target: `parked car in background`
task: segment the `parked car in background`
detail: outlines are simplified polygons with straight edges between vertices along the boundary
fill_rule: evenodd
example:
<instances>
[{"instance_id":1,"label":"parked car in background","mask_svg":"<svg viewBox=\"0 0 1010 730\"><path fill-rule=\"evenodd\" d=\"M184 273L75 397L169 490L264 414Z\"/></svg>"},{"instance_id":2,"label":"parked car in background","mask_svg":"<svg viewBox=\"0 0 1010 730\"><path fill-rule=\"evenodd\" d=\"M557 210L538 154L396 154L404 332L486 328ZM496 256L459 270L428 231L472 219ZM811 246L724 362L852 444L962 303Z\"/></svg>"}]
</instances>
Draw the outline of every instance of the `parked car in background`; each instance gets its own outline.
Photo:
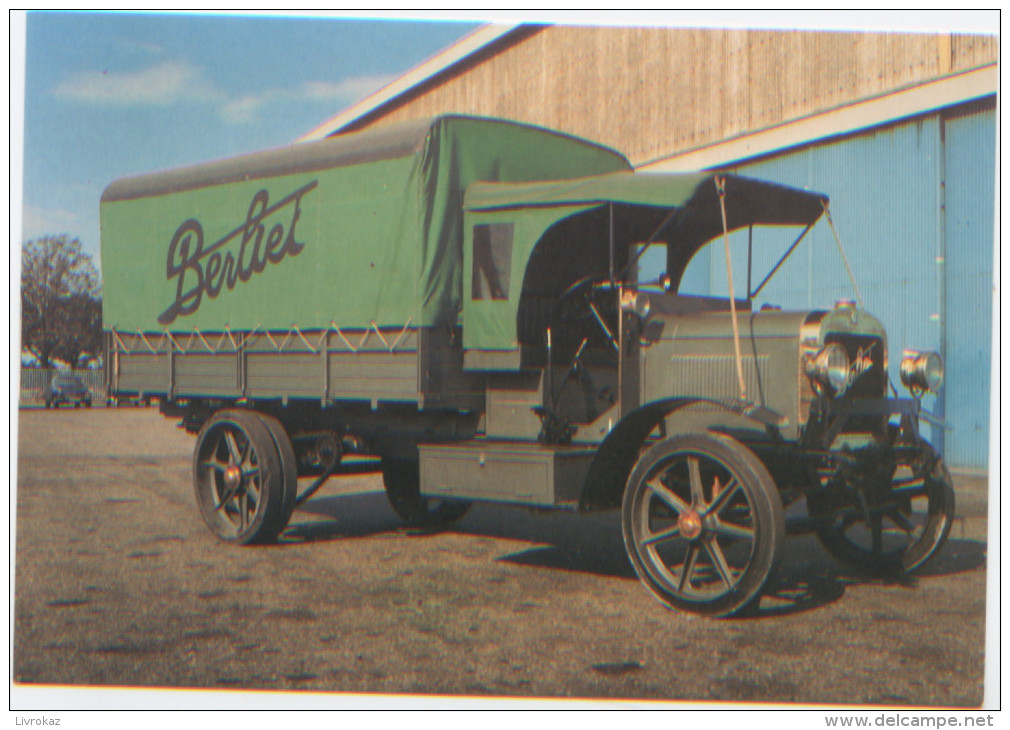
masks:
<instances>
[{"instance_id":1,"label":"parked car in background","mask_svg":"<svg viewBox=\"0 0 1010 730\"><path fill-rule=\"evenodd\" d=\"M73 403L76 408L82 404L90 408L92 403L92 394L81 378L71 373L61 373L54 376L46 388L44 394L45 408L58 408L61 403Z\"/></svg>"}]
</instances>

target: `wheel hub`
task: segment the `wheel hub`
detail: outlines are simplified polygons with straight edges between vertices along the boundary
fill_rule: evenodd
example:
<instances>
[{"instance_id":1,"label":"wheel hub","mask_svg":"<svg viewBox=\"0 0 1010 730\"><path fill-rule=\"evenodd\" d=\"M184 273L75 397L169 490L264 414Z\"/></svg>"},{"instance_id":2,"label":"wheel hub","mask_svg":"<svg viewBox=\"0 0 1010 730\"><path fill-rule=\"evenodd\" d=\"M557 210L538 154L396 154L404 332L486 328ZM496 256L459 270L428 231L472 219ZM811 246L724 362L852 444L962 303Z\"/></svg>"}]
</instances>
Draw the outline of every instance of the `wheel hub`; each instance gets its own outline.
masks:
<instances>
[{"instance_id":1,"label":"wheel hub","mask_svg":"<svg viewBox=\"0 0 1010 730\"><path fill-rule=\"evenodd\" d=\"M236 465L229 465L225 470L223 476L224 484L226 489L231 490L237 488L241 481L241 469Z\"/></svg>"},{"instance_id":2,"label":"wheel hub","mask_svg":"<svg viewBox=\"0 0 1010 730\"><path fill-rule=\"evenodd\" d=\"M702 533L702 519L695 510L691 509L680 514L678 518L677 524L680 533L686 540L694 540Z\"/></svg>"}]
</instances>

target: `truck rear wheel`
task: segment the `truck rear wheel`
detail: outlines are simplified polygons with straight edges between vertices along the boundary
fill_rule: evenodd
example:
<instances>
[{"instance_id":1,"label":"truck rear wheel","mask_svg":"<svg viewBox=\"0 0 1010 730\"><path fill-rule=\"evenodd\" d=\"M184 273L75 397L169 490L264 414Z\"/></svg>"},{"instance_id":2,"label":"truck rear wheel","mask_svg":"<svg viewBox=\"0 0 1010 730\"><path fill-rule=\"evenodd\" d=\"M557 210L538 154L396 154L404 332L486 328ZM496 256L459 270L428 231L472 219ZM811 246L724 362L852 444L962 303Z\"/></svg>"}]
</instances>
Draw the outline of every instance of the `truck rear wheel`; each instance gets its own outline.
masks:
<instances>
[{"instance_id":1,"label":"truck rear wheel","mask_svg":"<svg viewBox=\"0 0 1010 730\"><path fill-rule=\"evenodd\" d=\"M411 460L397 460L384 458L382 462L383 478L388 501L396 514L410 527L423 528L435 528L448 525L463 517L470 507L470 502L423 497L420 493L419 463Z\"/></svg>"},{"instance_id":2,"label":"truck rear wheel","mask_svg":"<svg viewBox=\"0 0 1010 730\"><path fill-rule=\"evenodd\" d=\"M629 478L623 502L623 529L626 548L636 573L649 590L664 604L690 612L717 617L736 613L759 598L760 591L778 561L785 536L781 499L770 475L757 458L742 444L722 434L700 433L675 436L658 443L643 454Z\"/></svg>"},{"instance_id":3,"label":"truck rear wheel","mask_svg":"<svg viewBox=\"0 0 1010 730\"><path fill-rule=\"evenodd\" d=\"M286 526L289 515L285 513L285 471L280 451L268 428L256 413L239 410L219 411L203 427L198 435L194 457L194 480L197 503L208 526L221 540L242 544L272 542Z\"/></svg>"},{"instance_id":4,"label":"truck rear wheel","mask_svg":"<svg viewBox=\"0 0 1010 730\"><path fill-rule=\"evenodd\" d=\"M292 442L284 426L274 417L261 413L256 413L257 417L265 425L271 436L277 449L280 458L281 472L283 477L282 506L283 521L286 526L296 506L298 485L297 460Z\"/></svg>"}]
</instances>

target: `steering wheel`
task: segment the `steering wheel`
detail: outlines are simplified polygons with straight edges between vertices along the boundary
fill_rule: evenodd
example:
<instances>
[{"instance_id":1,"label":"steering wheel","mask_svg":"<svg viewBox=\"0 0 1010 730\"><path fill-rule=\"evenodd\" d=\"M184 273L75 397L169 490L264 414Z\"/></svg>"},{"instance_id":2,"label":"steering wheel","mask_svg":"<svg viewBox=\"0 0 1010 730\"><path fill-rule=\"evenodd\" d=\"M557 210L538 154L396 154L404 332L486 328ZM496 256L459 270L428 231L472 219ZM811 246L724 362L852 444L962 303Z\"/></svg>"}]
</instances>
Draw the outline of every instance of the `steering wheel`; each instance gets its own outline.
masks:
<instances>
[{"instance_id":1,"label":"steering wheel","mask_svg":"<svg viewBox=\"0 0 1010 730\"><path fill-rule=\"evenodd\" d=\"M618 324L615 318L617 314L616 287L597 286L611 281L608 275L596 273L582 277L571 284L557 299L551 317L551 326L557 328L561 324L561 330L557 334L558 340L567 337L576 343L583 337L587 337L590 341L601 345L606 342L617 348L616 340Z\"/></svg>"},{"instance_id":2,"label":"steering wheel","mask_svg":"<svg viewBox=\"0 0 1010 730\"><path fill-rule=\"evenodd\" d=\"M580 278L571 284L556 300L552 316L552 323L574 324L588 320L595 320L591 307L595 302L595 296L599 290L595 289L595 285L609 281L609 276L605 274L594 273ZM606 313L597 306L597 310L603 317Z\"/></svg>"}]
</instances>

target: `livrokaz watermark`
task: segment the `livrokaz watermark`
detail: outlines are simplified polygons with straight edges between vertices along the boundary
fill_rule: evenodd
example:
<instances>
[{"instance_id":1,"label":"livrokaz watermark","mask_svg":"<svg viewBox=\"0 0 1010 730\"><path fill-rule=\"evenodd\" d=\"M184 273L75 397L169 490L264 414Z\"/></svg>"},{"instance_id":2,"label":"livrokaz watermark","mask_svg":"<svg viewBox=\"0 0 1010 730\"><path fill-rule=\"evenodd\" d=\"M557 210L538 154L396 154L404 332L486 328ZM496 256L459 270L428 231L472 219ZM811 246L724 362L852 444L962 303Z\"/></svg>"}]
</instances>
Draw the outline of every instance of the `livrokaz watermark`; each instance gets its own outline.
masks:
<instances>
[{"instance_id":1,"label":"livrokaz watermark","mask_svg":"<svg viewBox=\"0 0 1010 730\"><path fill-rule=\"evenodd\" d=\"M61 726L61 718L56 718L49 716L41 715L43 716L15 716L15 726L46 727L50 727Z\"/></svg>"},{"instance_id":2,"label":"livrokaz watermark","mask_svg":"<svg viewBox=\"0 0 1010 730\"><path fill-rule=\"evenodd\" d=\"M957 727L969 728L976 727L994 727L993 715L968 715L961 717L950 715L906 715L898 713L884 713L874 716L826 716L825 720L827 727L925 727L934 728Z\"/></svg>"}]
</instances>

